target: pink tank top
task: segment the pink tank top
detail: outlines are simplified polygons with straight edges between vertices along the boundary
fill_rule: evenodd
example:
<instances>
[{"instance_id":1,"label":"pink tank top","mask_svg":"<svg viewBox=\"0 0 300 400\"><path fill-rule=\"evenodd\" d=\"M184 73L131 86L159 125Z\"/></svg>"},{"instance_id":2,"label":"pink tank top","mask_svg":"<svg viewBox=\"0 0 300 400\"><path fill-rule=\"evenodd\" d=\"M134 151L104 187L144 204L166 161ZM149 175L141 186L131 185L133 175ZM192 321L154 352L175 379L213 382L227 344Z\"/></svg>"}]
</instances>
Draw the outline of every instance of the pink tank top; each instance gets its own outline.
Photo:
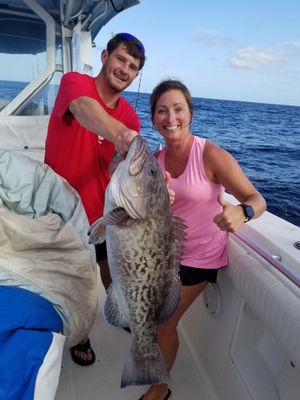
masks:
<instances>
[{"instance_id":1,"label":"pink tank top","mask_svg":"<svg viewBox=\"0 0 300 400\"><path fill-rule=\"evenodd\" d=\"M227 244L228 236L227 232L221 231L213 221L213 217L222 211L222 208L217 201L217 196L224 193L224 187L209 180L206 175L203 163L203 151L205 143L205 139L194 136L194 140L186 167L183 173L177 178L171 178L169 186L175 193L175 201L172 207L172 212L183 219L188 226L184 253L180 264L197 268L218 268L224 266L228 263L227 248ZM165 171L165 152L166 148L163 148L157 157L163 171Z\"/></svg>"}]
</instances>

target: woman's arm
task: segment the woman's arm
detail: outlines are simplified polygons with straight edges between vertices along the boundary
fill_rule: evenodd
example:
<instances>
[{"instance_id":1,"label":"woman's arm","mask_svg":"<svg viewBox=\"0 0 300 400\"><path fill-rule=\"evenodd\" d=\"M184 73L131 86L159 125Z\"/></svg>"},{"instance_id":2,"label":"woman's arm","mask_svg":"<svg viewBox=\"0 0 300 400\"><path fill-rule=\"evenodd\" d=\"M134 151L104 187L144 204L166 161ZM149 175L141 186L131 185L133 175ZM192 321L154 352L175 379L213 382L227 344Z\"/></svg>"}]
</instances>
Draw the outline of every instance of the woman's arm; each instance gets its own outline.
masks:
<instances>
[{"instance_id":1,"label":"woman's arm","mask_svg":"<svg viewBox=\"0 0 300 400\"><path fill-rule=\"evenodd\" d=\"M231 154L212 143L207 141L205 145L204 153L203 157L205 170L209 179L224 186L226 190L236 198L241 203L249 204L253 208L254 212L253 218L258 218L266 209L266 203L263 197L252 184L246 176L235 159ZM245 221L245 216L243 208L238 205L233 205L222 198L217 199L223 208L223 211L214 218L214 222L223 230L232 232L238 230Z\"/></svg>"}]
</instances>

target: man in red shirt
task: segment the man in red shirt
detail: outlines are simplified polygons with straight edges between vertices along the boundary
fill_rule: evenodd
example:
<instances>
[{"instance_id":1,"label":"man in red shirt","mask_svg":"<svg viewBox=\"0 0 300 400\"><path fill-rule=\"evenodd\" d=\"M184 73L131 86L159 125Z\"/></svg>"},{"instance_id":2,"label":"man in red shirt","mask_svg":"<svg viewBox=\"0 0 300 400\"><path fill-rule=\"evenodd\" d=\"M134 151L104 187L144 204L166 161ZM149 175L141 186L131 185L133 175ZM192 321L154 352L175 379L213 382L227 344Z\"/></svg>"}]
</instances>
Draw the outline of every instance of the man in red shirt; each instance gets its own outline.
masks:
<instances>
[{"instance_id":1,"label":"man in red shirt","mask_svg":"<svg viewBox=\"0 0 300 400\"><path fill-rule=\"evenodd\" d=\"M62 78L54 107L50 118L45 148L45 162L56 172L63 177L76 189L80 196L88 217L90 224L103 215L104 195L109 179L108 167L115 151L126 153L134 137L140 129L140 121L133 107L120 95L138 75L145 62L145 51L141 42L131 34L125 33L119 33L108 42L107 47L101 54L102 68L97 77L93 77L75 72L66 73ZM74 361L81 365L90 365L96 360L88 338L70 350ZM107 259L105 243L96 246L96 258L100 267L101 279L106 290L111 282Z\"/></svg>"}]
</instances>

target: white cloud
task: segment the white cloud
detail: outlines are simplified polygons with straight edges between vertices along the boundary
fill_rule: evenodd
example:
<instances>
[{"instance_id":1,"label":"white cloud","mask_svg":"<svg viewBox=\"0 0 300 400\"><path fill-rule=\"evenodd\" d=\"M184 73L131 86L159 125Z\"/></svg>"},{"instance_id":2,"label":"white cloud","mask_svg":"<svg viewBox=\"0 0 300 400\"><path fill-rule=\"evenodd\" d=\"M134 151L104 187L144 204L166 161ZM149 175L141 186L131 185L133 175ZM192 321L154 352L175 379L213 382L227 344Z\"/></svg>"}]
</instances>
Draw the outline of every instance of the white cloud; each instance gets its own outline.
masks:
<instances>
[{"instance_id":1,"label":"white cloud","mask_svg":"<svg viewBox=\"0 0 300 400\"><path fill-rule=\"evenodd\" d=\"M286 46L291 47L292 47L292 48L300 50L300 41L290 41L283 44Z\"/></svg>"},{"instance_id":2,"label":"white cloud","mask_svg":"<svg viewBox=\"0 0 300 400\"><path fill-rule=\"evenodd\" d=\"M290 42L286 42L283 44L285 51L291 60L298 62L300 61L300 41L288 41Z\"/></svg>"},{"instance_id":3,"label":"white cloud","mask_svg":"<svg viewBox=\"0 0 300 400\"><path fill-rule=\"evenodd\" d=\"M282 60L282 53L273 49L258 49L254 47L247 47L238 50L235 55L232 56L229 61L230 66L234 68L247 69L251 69L266 68L271 67L277 63Z\"/></svg>"},{"instance_id":4,"label":"white cloud","mask_svg":"<svg viewBox=\"0 0 300 400\"><path fill-rule=\"evenodd\" d=\"M233 41L231 39L224 37L216 31L212 30L201 30L203 31L198 30L194 30L194 31L190 37L190 40L196 42L207 45L214 46L223 46Z\"/></svg>"}]
</instances>

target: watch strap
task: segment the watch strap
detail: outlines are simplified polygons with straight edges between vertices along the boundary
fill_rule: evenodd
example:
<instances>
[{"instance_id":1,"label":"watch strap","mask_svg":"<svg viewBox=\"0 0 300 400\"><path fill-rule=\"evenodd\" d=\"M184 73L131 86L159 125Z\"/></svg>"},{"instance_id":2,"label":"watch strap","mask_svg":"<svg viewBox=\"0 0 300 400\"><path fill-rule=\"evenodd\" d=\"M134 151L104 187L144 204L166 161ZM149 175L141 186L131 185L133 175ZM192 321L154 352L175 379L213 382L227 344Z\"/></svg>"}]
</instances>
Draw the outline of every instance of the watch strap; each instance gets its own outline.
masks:
<instances>
[{"instance_id":1,"label":"watch strap","mask_svg":"<svg viewBox=\"0 0 300 400\"><path fill-rule=\"evenodd\" d=\"M245 217L244 223L245 223L251 220L254 216L254 211L252 206L248 204L244 203L239 204L239 206L241 206L243 210Z\"/></svg>"}]
</instances>

